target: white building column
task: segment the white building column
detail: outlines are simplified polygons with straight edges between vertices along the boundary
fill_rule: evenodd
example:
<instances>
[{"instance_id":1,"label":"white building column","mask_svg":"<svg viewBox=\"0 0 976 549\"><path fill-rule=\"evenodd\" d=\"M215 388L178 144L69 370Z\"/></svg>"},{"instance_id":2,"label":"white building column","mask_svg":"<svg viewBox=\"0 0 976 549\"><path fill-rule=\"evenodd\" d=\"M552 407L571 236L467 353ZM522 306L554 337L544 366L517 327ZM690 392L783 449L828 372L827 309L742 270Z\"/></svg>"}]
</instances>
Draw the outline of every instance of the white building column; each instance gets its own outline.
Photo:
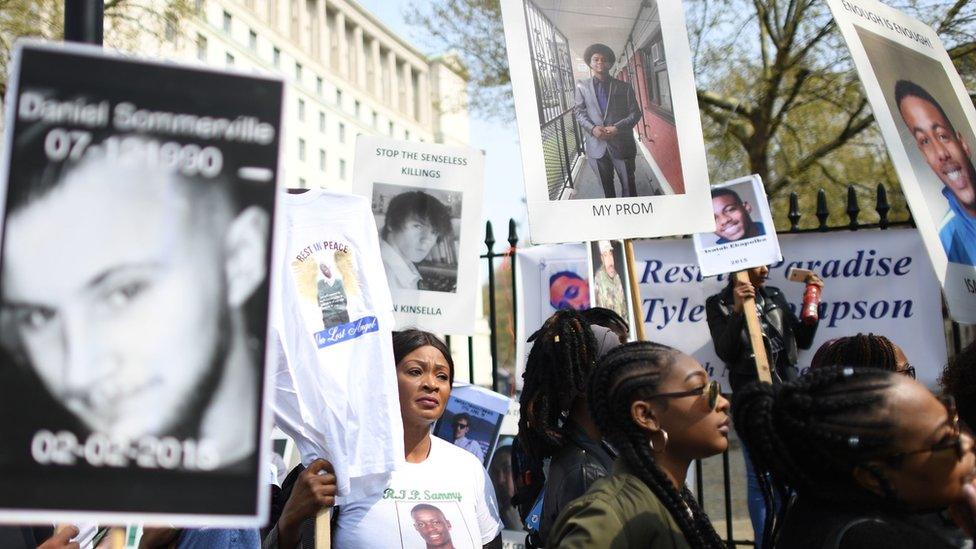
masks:
<instances>
[{"instance_id":1,"label":"white building column","mask_svg":"<svg viewBox=\"0 0 976 549\"><path fill-rule=\"evenodd\" d=\"M418 75L419 111L416 116L421 124L430 124L430 119L431 97L429 83L430 75L429 71L421 71Z\"/></svg>"},{"instance_id":2,"label":"white building column","mask_svg":"<svg viewBox=\"0 0 976 549\"><path fill-rule=\"evenodd\" d=\"M355 70L354 80L356 84L362 87L366 87L366 59L363 40L363 29L357 24L353 30L353 41L355 61Z\"/></svg>"},{"instance_id":3,"label":"white building column","mask_svg":"<svg viewBox=\"0 0 976 549\"><path fill-rule=\"evenodd\" d=\"M416 118L416 113L414 107L414 91L412 83L412 76L413 72L411 64L409 62L405 62L403 66L403 71L402 84L405 88L405 100L406 104L402 112L410 118Z\"/></svg>"},{"instance_id":4,"label":"white building column","mask_svg":"<svg viewBox=\"0 0 976 549\"><path fill-rule=\"evenodd\" d=\"M390 96L388 102L387 101L388 106L397 111L399 111L399 92L398 81L399 77L397 70L396 56L392 48L387 55L387 68L390 79Z\"/></svg>"},{"instance_id":5,"label":"white building column","mask_svg":"<svg viewBox=\"0 0 976 549\"><path fill-rule=\"evenodd\" d=\"M369 83L376 98L382 98L382 90L383 68L381 60L379 40L375 37L371 40L370 49L370 62L373 69L373 82Z\"/></svg>"},{"instance_id":6,"label":"white building column","mask_svg":"<svg viewBox=\"0 0 976 549\"><path fill-rule=\"evenodd\" d=\"M339 65L338 67L340 75L348 77L349 73L348 42L347 43L345 24L345 14L340 11L336 15L335 22L338 45L338 57Z\"/></svg>"}]
</instances>

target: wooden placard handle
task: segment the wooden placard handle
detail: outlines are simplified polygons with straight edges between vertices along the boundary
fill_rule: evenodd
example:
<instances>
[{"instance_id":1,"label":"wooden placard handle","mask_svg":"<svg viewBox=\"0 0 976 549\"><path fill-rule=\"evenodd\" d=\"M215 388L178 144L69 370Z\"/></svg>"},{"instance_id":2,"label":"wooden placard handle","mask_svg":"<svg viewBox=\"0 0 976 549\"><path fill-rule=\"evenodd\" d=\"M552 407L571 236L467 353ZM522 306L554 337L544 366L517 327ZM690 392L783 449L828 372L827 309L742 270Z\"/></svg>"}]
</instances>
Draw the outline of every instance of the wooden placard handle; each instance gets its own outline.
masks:
<instances>
[{"instance_id":1,"label":"wooden placard handle","mask_svg":"<svg viewBox=\"0 0 976 549\"><path fill-rule=\"evenodd\" d=\"M630 295L637 337L638 341L646 341L644 321L643 323L643 310L640 292L637 279L635 255L634 252L632 239L625 239L624 244L629 284Z\"/></svg>"},{"instance_id":2,"label":"wooden placard handle","mask_svg":"<svg viewBox=\"0 0 976 549\"><path fill-rule=\"evenodd\" d=\"M772 383L772 378L761 327L754 298L746 298L743 302L743 312L746 322L755 363L759 380L768 383ZM747 271L739 271L735 273L736 281L741 282L750 283Z\"/></svg>"},{"instance_id":3,"label":"wooden placard handle","mask_svg":"<svg viewBox=\"0 0 976 549\"><path fill-rule=\"evenodd\" d=\"M331 519L332 507L324 507L317 512L315 520L315 549L331 549Z\"/></svg>"},{"instance_id":4,"label":"wooden placard handle","mask_svg":"<svg viewBox=\"0 0 976 549\"><path fill-rule=\"evenodd\" d=\"M108 546L112 549L124 549L126 545L126 527L113 527L108 531L109 542Z\"/></svg>"}]
</instances>

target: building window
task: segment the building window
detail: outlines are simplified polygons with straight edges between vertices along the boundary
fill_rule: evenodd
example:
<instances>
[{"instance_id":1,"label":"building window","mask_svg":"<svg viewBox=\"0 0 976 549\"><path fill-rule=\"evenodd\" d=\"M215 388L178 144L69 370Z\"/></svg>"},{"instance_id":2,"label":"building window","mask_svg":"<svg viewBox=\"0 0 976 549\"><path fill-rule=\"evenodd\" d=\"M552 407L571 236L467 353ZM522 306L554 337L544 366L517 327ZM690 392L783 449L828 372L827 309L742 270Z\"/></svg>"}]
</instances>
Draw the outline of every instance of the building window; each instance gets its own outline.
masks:
<instances>
[{"instance_id":1,"label":"building window","mask_svg":"<svg viewBox=\"0 0 976 549\"><path fill-rule=\"evenodd\" d=\"M345 143L345 124L341 122L340 122L338 127L338 131L339 139L340 143Z\"/></svg>"},{"instance_id":2,"label":"building window","mask_svg":"<svg viewBox=\"0 0 976 549\"><path fill-rule=\"evenodd\" d=\"M228 66L233 66L235 63L235 57L230 53L226 53L225 59L227 67Z\"/></svg>"},{"instance_id":3,"label":"building window","mask_svg":"<svg viewBox=\"0 0 976 549\"><path fill-rule=\"evenodd\" d=\"M374 110L372 113L371 120L372 126L374 129L378 127L378 113Z\"/></svg>"},{"instance_id":4,"label":"building window","mask_svg":"<svg viewBox=\"0 0 976 549\"><path fill-rule=\"evenodd\" d=\"M300 161L305 161L306 157L306 143L303 138L299 138L298 143L298 155Z\"/></svg>"},{"instance_id":5,"label":"building window","mask_svg":"<svg viewBox=\"0 0 976 549\"><path fill-rule=\"evenodd\" d=\"M339 162L339 172L340 179L346 180L346 162L344 159L340 159Z\"/></svg>"},{"instance_id":6,"label":"building window","mask_svg":"<svg viewBox=\"0 0 976 549\"><path fill-rule=\"evenodd\" d=\"M301 81L303 68L301 64L296 62L295 67L295 76L296 80Z\"/></svg>"},{"instance_id":7,"label":"building window","mask_svg":"<svg viewBox=\"0 0 976 549\"><path fill-rule=\"evenodd\" d=\"M336 106L340 108L341 110L343 98L343 94L342 90L338 89L336 91Z\"/></svg>"},{"instance_id":8,"label":"building window","mask_svg":"<svg viewBox=\"0 0 976 549\"><path fill-rule=\"evenodd\" d=\"M316 77L316 91L317 95L321 96L323 93L323 81L322 77Z\"/></svg>"},{"instance_id":9,"label":"building window","mask_svg":"<svg viewBox=\"0 0 976 549\"><path fill-rule=\"evenodd\" d=\"M650 44L639 51L648 87L646 85L647 95L652 109L668 118L673 118L673 110L669 80L662 36L659 34L651 40Z\"/></svg>"},{"instance_id":10,"label":"building window","mask_svg":"<svg viewBox=\"0 0 976 549\"><path fill-rule=\"evenodd\" d=\"M360 116L361 104L359 100L354 101L354 113L356 118L359 119Z\"/></svg>"},{"instance_id":11,"label":"building window","mask_svg":"<svg viewBox=\"0 0 976 549\"><path fill-rule=\"evenodd\" d=\"M324 112L320 111L319 114L319 130L324 133L326 130L326 116Z\"/></svg>"},{"instance_id":12,"label":"building window","mask_svg":"<svg viewBox=\"0 0 976 549\"><path fill-rule=\"evenodd\" d=\"M299 99L298 102L298 118L301 122L305 120L305 102L303 99Z\"/></svg>"},{"instance_id":13,"label":"building window","mask_svg":"<svg viewBox=\"0 0 976 549\"><path fill-rule=\"evenodd\" d=\"M227 33L231 33L232 23L232 18L231 14L224 10L223 15L223 31Z\"/></svg>"},{"instance_id":14,"label":"building window","mask_svg":"<svg viewBox=\"0 0 976 549\"><path fill-rule=\"evenodd\" d=\"M249 47L252 51L256 51L257 47L257 33L253 30L249 30Z\"/></svg>"},{"instance_id":15,"label":"building window","mask_svg":"<svg viewBox=\"0 0 976 549\"><path fill-rule=\"evenodd\" d=\"M298 180L298 184L299 188L307 188L307 186L305 178L300 177Z\"/></svg>"},{"instance_id":16,"label":"building window","mask_svg":"<svg viewBox=\"0 0 976 549\"><path fill-rule=\"evenodd\" d=\"M388 123L388 133L391 138L394 134L394 124L391 120Z\"/></svg>"},{"instance_id":17,"label":"building window","mask_svg":"<svg viewBox=\"0 0 976 549\"><path fill-rule=\"evenodd\" d=\"M320 170L324 172L326 169L326 154L325 150L321 149L319 151L319 164Z\"/></svg>"},{"instance_id":18,"label":"building window","mask_svg":"<svg viewBox=\"0 0 976 549\"><path fill-rule=\"evenodd\" d=\"M280 65L281 52L279 48L275 47L273 49L273 59L272 59L274 67L279 67Z\"/></svg>"},{"instance_id":19,"label":"building window","mask_svg":"<svg viewBox=\"0 0 976 549\"><path fill-rule=\"evenodd\" d=\"M207 52L208 42L206 38L202 35L198 35L196 42L197 54L197 58L201 61L206 62L207 58Z\"/></svg>"}]
</instances>

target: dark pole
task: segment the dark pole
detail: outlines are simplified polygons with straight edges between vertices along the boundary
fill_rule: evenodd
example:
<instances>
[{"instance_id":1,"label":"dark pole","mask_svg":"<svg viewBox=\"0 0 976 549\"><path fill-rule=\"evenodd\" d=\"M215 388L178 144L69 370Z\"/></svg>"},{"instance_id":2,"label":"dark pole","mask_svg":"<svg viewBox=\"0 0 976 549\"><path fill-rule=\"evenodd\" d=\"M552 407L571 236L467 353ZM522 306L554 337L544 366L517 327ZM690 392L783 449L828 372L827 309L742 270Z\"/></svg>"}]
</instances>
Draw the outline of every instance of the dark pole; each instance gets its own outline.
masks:
<instances>
[{"instance_id":1,"label":"dark pole","mask_svg":"<svg viewBox=\"0 0 976 549\"><path fill-rule=\"evenodd\" d=\"M64 0L64 40L70 42L78 42L92 44L100 46L103 44L103 34L104 0Z\"/></svg>"}]
</instances>

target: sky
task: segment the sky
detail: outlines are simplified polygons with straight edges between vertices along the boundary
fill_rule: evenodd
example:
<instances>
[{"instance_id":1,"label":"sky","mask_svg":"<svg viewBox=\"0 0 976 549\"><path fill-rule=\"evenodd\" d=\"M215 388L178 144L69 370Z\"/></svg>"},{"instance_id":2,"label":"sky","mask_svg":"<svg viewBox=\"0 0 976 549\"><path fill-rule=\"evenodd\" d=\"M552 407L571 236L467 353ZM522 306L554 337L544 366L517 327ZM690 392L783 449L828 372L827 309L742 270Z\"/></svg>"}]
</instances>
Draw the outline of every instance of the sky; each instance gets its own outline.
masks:
<instances>
[{"instance_id":1,"label":"sky","mask_svg":"<svg viewBox=\"0 0 976 549\"><path fill-rule=\"evenodd\" d=\"M522 169L516 124L482 120L472 115L470 145L485 151L486 155L485 186L483 218L492 222L497 243L495 247L497 252L503 249L503 243L506 247L508 220L513 217L517 222L521 244L527 244L528 229L525 205ZM422 4L424 0L358 0L359 4L372 13L393 31L403 37L419 50L432 55L442 53L434 49L422 38L425 32L407 24L403 15L409 8L411 3Z\"/></svg>"}]
</instances>

